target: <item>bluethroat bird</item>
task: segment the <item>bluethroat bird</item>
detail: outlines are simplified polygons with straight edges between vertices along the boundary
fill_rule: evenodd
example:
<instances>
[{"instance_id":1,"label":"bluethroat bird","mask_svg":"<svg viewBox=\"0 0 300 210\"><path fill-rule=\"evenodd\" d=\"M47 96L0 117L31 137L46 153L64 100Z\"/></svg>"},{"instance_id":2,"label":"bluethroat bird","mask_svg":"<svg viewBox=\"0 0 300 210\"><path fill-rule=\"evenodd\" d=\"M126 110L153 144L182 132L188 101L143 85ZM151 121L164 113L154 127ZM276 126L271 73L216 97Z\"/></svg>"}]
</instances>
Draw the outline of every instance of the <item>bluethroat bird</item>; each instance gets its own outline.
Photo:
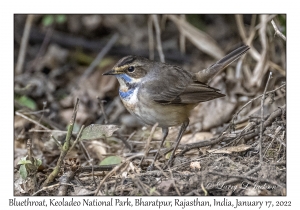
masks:
<instances>
[{"instance_id":1,"label":"bluethroat bird","mask_svg":"<svg viewBox=\"0 0 300 210\"><path fill-rule=\"evenodd\" d=\"M163 136L160 147L157 152L152 163L147 170L152 170L161 148L168 134L169 127L174 126L181 125L175 146L166 166L170 165L174 156L175 152L186 129L189 123L189 116L192 109L200 103L225 96L224 94L218 92L219 90L205 84L208 79L237 59L247 51L249 47L244 45L238 48L205 70L199 72L203 74L193 74L181 68L181 67L159 62L156 62L143 57L129 55L120 59L114 67L102 75L114 75L120 84L119 93L121 99L124 105L130 113L146 124L151 125L158 123L158 126L162 128Z\"/></svg>"}]
</instances>

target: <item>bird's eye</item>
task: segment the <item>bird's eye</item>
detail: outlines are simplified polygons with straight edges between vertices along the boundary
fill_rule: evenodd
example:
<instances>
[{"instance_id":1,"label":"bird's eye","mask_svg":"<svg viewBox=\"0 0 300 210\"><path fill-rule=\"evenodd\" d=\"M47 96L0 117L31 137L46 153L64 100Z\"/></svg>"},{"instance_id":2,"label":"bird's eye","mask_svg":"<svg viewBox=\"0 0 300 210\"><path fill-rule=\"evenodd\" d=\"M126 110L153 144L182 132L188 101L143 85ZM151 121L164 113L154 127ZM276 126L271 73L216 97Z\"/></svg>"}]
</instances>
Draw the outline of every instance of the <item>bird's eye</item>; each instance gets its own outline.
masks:
<instances>
[{"instance_id":1,"label":"bird's eye","mask_svg":"<svg viewBox=\"0 0 300 210\"><path fill-rule=\"evenodd\" d=\"M128 67L128 72L134 72L135 68L133 66L129 66L131 67Z\"/></svg>"}]
</instances>

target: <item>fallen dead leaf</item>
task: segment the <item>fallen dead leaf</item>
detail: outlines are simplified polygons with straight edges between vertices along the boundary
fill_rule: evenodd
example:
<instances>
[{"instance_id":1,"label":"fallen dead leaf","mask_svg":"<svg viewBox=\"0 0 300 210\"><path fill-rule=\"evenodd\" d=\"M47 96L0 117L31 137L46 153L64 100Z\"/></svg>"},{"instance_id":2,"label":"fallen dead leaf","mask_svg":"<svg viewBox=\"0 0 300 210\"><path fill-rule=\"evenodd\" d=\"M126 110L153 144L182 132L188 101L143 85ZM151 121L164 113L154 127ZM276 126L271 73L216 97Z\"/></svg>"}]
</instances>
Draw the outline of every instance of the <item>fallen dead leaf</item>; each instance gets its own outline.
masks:
<instances>
[{"instance_id":1,"label":"fallen dead leaf","mask_svg":"<svg viewBox=\"0 0 300 210\"><path fill-rule=\"evenodd\" d=\"M195 134L188 134L183 136L181 140L181 144L188 144L197 142L210 139L213 137L213 134L209 132L199 132Z\"/></svg>"},{"instance_id":2,"label":"fallen dead leaf","mask_svg":"<svg viewBox=\"0 0 300 210\"><path fill-rule=\"evenodd\" d=\"M191 162L190 164L190 168L194 170L196 169L200 170L201 169L200 162L198 161L194 161L196 162Z\"/></svg>"},{"instance_id":3,"label":"fallen dead leaf","mask_svg":"<svg viewBox=\"0 0 300 210\"><path fill-rule=\"evenodd\" d=\"M251 148L251 146L249 145L242 144L240 145L231 147L227 147L220 149L218 149L208 150L208 152L218 154L226 153L224 154L230 154L234 152L242 152L247 150Z\"/></svg>"},{"instance_id":4,"label":"fallen dead leaf","mask_svg":"<svg viewBox=\"0 0 300 210\"><path fill-rule=\"evenodd\" d=\"M92 141L88 141L88 145L89 144L87 148L90 152L92 154L98 158L100 160L102 160L103 159L105 154L107 154L107 150L108 146L104 143L99 141L93 140Z\"/></svg>"}]
</instances>

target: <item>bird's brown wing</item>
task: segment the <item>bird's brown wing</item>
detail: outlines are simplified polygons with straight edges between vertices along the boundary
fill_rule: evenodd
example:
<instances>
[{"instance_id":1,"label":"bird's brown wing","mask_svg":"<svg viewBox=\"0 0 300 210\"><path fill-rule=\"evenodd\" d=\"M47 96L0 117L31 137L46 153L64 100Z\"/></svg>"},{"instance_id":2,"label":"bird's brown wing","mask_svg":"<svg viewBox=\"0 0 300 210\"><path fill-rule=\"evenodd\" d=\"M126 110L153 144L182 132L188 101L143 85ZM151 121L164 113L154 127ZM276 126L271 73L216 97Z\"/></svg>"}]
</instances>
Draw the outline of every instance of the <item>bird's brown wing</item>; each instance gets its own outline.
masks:
<instances>
[{"instance_id":1,"label":"bird's brown wing","mask_svg":"<svg viewBox=\"0 0 300 210\"><path fill-rule=\"evenodd\" d=\"M206 101L213 100L213 99L225 96L224 94L217 92L220 90L211 87L203 83L196 81L195 81L187 87L178 97L176 101L177 101L182 104L188 104L204 102Z\"/></svg>"},{"instance_id":2,"label":"bird's brown wing","mask_svg":"<svg viewBox=\"0 0 300 210\"><path fill-rule=\"evenodd\" d=\"M152 100L161 104L192 104L211 100L217 98L225 96L225 95L218 92L219 90L211 87L203 83L197 81L193 81L192 76L190 73L176 66L170 66L166 65L165 68L161 68L161 72L157 72L156 71L157 75L151 75L152 79L148 81L143 83L140 94L142 95L144 94Z\"/></svg>"},{"instance_id":3,"label":"bird's brown wing","mask_svg":"<svg viewBox=\"0 0 300 210\"><path fill-rule=\"evenodd\" d=\"M146 81L141 85L140 89L140 93L141 97L144 93L149 99L162 104L178 103L178 98L186 89L193 81L192 76L188 71L184 70L177 66L166 65L160 66L160 70L155 70L151 72L152 75L147 76L151 76L151 80Z\"/></svg>"}]
</instances>

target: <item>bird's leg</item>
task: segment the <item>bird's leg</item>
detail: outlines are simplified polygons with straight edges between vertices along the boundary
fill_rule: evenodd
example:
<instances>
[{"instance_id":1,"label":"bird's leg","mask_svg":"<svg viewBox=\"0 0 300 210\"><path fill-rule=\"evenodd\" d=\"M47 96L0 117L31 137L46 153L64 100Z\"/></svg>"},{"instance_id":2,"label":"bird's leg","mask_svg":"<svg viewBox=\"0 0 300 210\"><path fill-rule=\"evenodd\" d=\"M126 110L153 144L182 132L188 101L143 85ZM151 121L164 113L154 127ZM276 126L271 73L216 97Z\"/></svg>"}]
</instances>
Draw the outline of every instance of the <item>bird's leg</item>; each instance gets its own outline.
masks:
<instances>
[{"instance_id":1,"label":"bird's leg","mask_svg":"<svg viewBox=\"0 0 300 210\"><path fill-rule=\"evenodd\" d=\"M164 167L165 170L168 167L166 166L170 166L173 160L175 153L175 152L177 149L183 135L186 129L189 124L189 120L188 120L184 122L181 127L178 135L176 144L172 153L167 163Z\"/></svg>"},{"instance_id":2,"label":"bird's leg","mask_svg":"<svg viewBox=\"0 0 300 210\"><path fill-rule=\"evenodd\" d=\"M165 140L168 135L168 131L169 131L168 127L163 127L165 128L162 128L163 137L159 148L154 158L154 159L151 164L148 168L147 170L150 171L154 170L153 169L154 164L160 152L160 150L163 145Z\"/></svg>"}]
</instances>

